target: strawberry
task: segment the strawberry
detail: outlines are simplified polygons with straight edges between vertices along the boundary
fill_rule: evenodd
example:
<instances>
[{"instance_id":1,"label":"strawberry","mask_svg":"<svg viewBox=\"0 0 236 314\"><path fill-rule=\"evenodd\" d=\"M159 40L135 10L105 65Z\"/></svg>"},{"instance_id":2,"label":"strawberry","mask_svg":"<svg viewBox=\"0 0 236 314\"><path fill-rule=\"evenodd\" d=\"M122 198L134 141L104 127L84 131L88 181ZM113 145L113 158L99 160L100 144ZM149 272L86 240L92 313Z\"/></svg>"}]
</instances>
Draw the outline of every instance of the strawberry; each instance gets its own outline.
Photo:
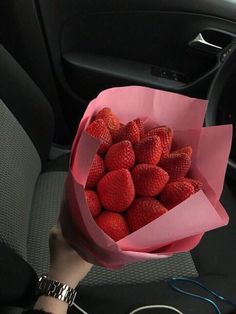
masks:
<instances>
[{"instance_id":1,"label":"strawberry","mask_svg":"<svg viewBox=\"0 0 236 314\"><path fill-rule=\"evenodd\" d=\"M101 205L98 197L96 193L97 192L95 192L91 190L85 190L85 193L88 207L90 210L93 217L94 218L100 214L101 210Z\"/></svg>"},{"instance_id":2,"label":"strawberry","mask_svg":"<svg viewBox=\"0 0 236 314\"><path fill-rule=\"evenodd\" d=\"M109 236L115 241L119 241L121 239L125 237L129 234L129 229L127 223L125 219L121 214L108 211L104 211L101 215L98 216L95 220L98 226Z\"/></svg>"},{"instance_id":3,"label":"strawberry","mask_svg":"<svg viewBox=\"0 0 236 314\"><path fill-rule=\"evenodd\" d=\"M132 144L136 144L140 139L140 133L139 128L135 122L133 121L132 121L127 124L119 129L114 135L113 133L113 139L115 143L126 140L130 141Z\"/></svg>"},{"instance_id":4,"label":"strawberry","mask_svg":"<svg viewBox=\"0 0 236 314\"><path fill-rule=\"evenodd\" d=\"M130 231L133 232L141 228L159 217L169 211L160 203L160 202L153 198L149 197L145 197L141 198L135 199L127 211L127 220Z\"/></svg>"},{"instance_id":5,"label":"strawberry","mask_svg":"<svg viewBox=\"0 0 236 314\"><path fill-rule=\"evenodd\" d=\"M121 212L125 210L129 207L133 200L135 196L135 191L134 186L130 172L126 169L119 170L115 170L108 173L98 182L97 189L98 195L102 204L105 209L117 212Z\"/></svg>"},{"instance_id":6,"label":"strawberry","mask_svg":"<svg viewBox=\"0 0 236 314\"><path fill-rule=\"evenodd\" d=\"M144 121L142 119L138 118L134 120L133 120L137 125L139 129L140 133L140 138L143 138L144 134Z\"/></svg>"},{"instance_id":7,"label":"strawberry","mask_svg":"<svg viewBox=\"0 0 236 314\"><path fill-rule=\"evenodd\" d=\"M161 191L160 197L160 201L166 208L171 209L181 203L195 193L195 191L193 185L185 180L180 181L178 180L179 181L168 183L162 192Z\"/></svg>"},{"instance_id":8,"label":"strawberry","mask_svg":"<svg viewBox=\"0 0 236 314\"><path fill-rule=\"evenodd\" d=\"M105 123L102 119L98 119L94 121L87 127L86 131L92 136L100 140L101 142L101 144L98 151L98 154L102 154L105 153L112 144L112 138L110 133Z\"/></svg>"},{"instance_id":9,"label":"strawberry","mask_svg":"<svg viewBox=\"0 0 236 314\"><path fill-rule=\"evenodd\" d=\"M171 154L161 159L159 166L163 168L169 175L171 181L175 181L180 178L185 177L189 170L190 170L191 164L191 159L188 154L182 153L180 154Z\"/></svg>"},{"instance_id":10,"label":"strawberry","mask_svg":"<svg viewBox=\"0 0 236 314\"><path fill-rule=\"evenodd\" d=\"M112 111L111 108L105 107L97 113L94 120L101 119L104 121L111 134L116 131L120 128L120 124L119 120Z\"/></svg>"},{"instance_id":11,"label":"strawberry","mask_svg":"<svg viewBox=\"0 0 236 314\"><path fill-rule=\"evenodd\" d=\"M162 147L160 138L157 136L153 136L151 137L147 137L143 139L138 143L134 146L135 155L136 159L136 163L143 163L155 165L158 163L161 157L162 153Z\"/></svg>"},{"instance_id":12,"label":"strawberry","mask_svg":"<svg viewBox=\"0 0 236 314\"><path fill-rule=\"evenodd\" d=\"M155 135L159 136L161 140L162 146L163 151L162 156L165 156L169 154L170 152L173 139L173 131L172 129L165 126L160 126L162 127L157 127L152 129L145 133L145 137L147 137Z\"/></svg>"},{"instance_id":13,"label":"strawberry","mask_svg":"<svg viewBox=\"0 0 236 314\"><path fill-rule=\"evenodd\" d=\"M191 146L187 146L185 147L174 151L170 154L175 154L184 153L190 156L189 157L193 156L192 155L192 153L193 151Z\"/></svg>"},{"instance_id":14,"label":"strawberry","mask_svg":"<svg viewBox=\"0 0 236 314\"><path fill-rule=\"evenodd\" d=\"M134 165L135 161L135 157L134 150L133 150L131 142L127 141L123 141L118 143L111 146L108 151L105 157L105 164L107 169L109 170L128 169L132 168Z\"/></svg>"},{"instance_id":15,"label":"strawberry","mask_svg":"<svg viewBox=\"0 0 236 314\"><path fill-rule=\"evenodd\" d=\"M203 189L203 183L201 181L189 178L182 178L177 181L183 181L191 183L193 186L196 194L197 191L198 193L198 191Z\"/></svg>"},{"instance_id":16,"label":"strawberry","mask_svg":"<svg viewBox=\"0 0 236 314\"><path fill-rule=\"evenodd\" d=\"M123 140L120 140L121 136L124 131L125 127L125 125L121 124L121 125L120 129L117 130L112 133L112 137L113 143L117 143Z\"/></svg>"},{"instance_id":17,"label":"strawberry","mask_svg":"<svg viewBox=\"0 0 236 314\"><path fill-rule=\"evenodd\" d=\"M86 188L91 188L95 187L99 180L104 176L105 172L105 168L104 163L102 159L99 155L96 154L93 161L92 165L90 169L89 174L87 179Z\"/></svg>"},{"instance_id":18,"label":"strawberry","mask_svg":"<svg viewBox=\"0 0 236 314\"><path fill-rule=\"evenodd\" d=\"M140 196L151 196L149 197L157 196L163 189L169 180L169 175L164 170L159 167L153 165L145 164L138 164L140 165L136 165L132 171L132 176L135 188L136 194Z\"/></svg>"}]
</instances>

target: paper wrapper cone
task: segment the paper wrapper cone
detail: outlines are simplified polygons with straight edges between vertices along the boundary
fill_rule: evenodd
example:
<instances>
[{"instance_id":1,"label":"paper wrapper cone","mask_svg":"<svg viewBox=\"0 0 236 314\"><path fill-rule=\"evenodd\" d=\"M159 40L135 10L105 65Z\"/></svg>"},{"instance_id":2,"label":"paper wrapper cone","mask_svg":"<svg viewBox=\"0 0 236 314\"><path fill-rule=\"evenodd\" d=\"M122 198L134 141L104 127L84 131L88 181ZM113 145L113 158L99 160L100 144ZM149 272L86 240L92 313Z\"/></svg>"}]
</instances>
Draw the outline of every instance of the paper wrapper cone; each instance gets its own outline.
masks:
<instances>
[{"instance_id":1,"label":"paper wrapper cone","mask_svg":"<svg viewBox=\"0 0 236 314\"><path fill-rule=\"evenodd\" d=\"M144 87L132 86L109 89L99 94L97 98L91 101L81 121L73 144L69 171L65 186L64 200L60 215L60 222L63 234L71 246L86 260L94 264L100 265L111 269L120 267L126 264L144 260L166 258L175 253L190 251L198 244L205 232L224 226L228 224L228 215L219 201L222 192L228 159L230 151L232 138L232 126L228 125L202 128L207 105L207 101L191 98L177 94ZM147 129L161 125L166 125L174 129L174 144L176 149L189 145L193 147L191 177L202 181L204 185L204 190L198 192L162 216L140 229L117 242L114 241L99 228L92 217L86 202L85 193L85 187L90 168L96 153L100 145L100 141L90 136L85 130L91 121L93 116L104 107L110 107L120 120L124 124L139 117L143 119Z\"/></svg>"}]
</instances>

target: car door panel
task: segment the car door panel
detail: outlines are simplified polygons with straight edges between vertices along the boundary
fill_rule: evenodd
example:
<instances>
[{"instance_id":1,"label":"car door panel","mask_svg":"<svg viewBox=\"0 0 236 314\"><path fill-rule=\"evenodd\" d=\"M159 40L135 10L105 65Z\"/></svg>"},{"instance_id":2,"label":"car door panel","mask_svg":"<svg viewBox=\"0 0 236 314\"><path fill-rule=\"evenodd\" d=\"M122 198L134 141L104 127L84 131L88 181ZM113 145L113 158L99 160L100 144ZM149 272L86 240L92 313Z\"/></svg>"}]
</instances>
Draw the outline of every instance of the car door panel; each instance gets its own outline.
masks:
<instances>
[{"instance_id":1,"label":"car door panel","mask_svg":"<svg viewBox=\"0 0 236 314\"><path fill-rule=\"evenodd\" d=\"M75 114L84 110L86 102L93 98L102 90L110 87L134 84L148 86L178 92L197 97L207 97L208 90L214 76L221 64L223 54L229 50L235 38L236 30L235 4L225 1L199 1L195 3L186 0L176 1L145 0L130 1L118 1L104 0L98 1L72 0L48 1L38 0L38 7L54 71L61 90L65 93L64 104L69 119L73 121ZM218 51L211 52L188 45L201 32L209 43L222 48ZM75 102L71 107L72 100Z\"/></svg>"},{"instance_id":2,"label":"car door panel","mask_svg":"<svg viewBox=\"0 0 236 314\"><path fill-rule=\"evenodd\" d=\"M80 92L82 96L89 99L95 96L102 86L102 89L112 86L111 78L115 86L122 83L121 78L125 83L146 85L153 87L188 93L188 88L197 80L218 66L218 56L214 54L201 52L188 46L189 41L202 31L219 28L226 31L225 23L215 18L200 17L192 14L160 12L147 12L143 13L133 12L131 13L96 13L76 17L64 25L62 32L61 50L63 55L65 75L72 84L73 89ZM161 75L157 73L159 68L172 72L168 75ZM235 23L228 23L227 30L234 31ZM199 96L205 97L207 91L202 91ZM192 27L183 28L183 25L190 25L192 23ZM73 56L73 60L78 62L71 62L71 52ZM179 81L178 77L178 72L181 77ZM95 82L99 85L96 89ZM75 67L73 71L72 63Z\"/></svg>"}]
</instances>

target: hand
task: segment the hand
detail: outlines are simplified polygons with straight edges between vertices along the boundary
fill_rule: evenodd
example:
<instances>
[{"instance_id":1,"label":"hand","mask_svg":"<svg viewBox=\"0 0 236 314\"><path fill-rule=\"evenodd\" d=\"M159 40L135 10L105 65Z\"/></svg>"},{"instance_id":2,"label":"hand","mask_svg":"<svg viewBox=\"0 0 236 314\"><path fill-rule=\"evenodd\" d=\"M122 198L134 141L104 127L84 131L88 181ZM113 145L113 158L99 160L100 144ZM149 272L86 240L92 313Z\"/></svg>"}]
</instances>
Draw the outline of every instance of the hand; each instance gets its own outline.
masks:
<instances>
[{"instance_id":1,"label":"hand","mask_svg":"<svg viewBox=\"0 0 236 314\"><path fill-rule=\"evenodd\" d=\"M48 275L48 278L66 284L72 288L75 288L80 281L86 276L90 269L91 269L92 265L83 260L67 243L63 237L60 226L54 226L50 231L49 241L50 253L50 267ZM68 308L68 304L57 299L52 297L46 296L40 296L35 305L33 309L43 310L49 313L66 314Z\"/></svg>"},{"instance_id":2,"label":"hand","mask_svg":"<svg viewBox=\"0 0 236 314\"><path fill-rule=\"evenodd\" d=\"M50 251L50 269L48 274L48 278L54 280L64 283L68 285L74 289L80 281L85 277L90 270L93 264L90 264L85 261L79 256L77 252L72 249L67 243L63 237L60 226L54 226L50 231L49 243Z\"/></svg>"}]
</instances>

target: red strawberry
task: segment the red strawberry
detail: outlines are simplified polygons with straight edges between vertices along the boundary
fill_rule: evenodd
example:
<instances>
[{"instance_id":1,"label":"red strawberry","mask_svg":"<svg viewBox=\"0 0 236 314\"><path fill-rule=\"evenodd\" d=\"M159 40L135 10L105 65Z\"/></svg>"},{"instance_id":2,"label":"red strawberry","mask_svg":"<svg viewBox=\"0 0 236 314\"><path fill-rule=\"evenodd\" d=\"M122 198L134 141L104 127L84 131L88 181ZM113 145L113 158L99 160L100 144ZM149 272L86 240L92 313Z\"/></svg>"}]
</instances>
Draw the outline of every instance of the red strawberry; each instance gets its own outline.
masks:
<instances>
[{"instance_id":1,"label":"red strawberry","mask_svg":"<svg viewBox=\"0 0 236 314\"><path fill-rule=\"evenodd\" d=\"M91 190L85 190L85 192L88 208L90 209L91 213L94 218L100 214L101 210L101 205L98 197L96 193L97 192L95 192Z\"/></svg>"},{"instance_id":2,"label":"red strawberry","mask_svg":"<svg viewBox=\"0 0 236 314\"><path fill-rule=\"evenodd\" d=\"M121 141L120 140L121 136L124 131L125 127L125 125L122 125L122 123L120 129L117 130L112 133L112 135L113 143L117 143Z\"/></svg>"},{"instance_id":3,"label":"red strawberry","mask_svg":"<svg viewBox=\"0 0 236 314\"><path fill-rule=\"evenodd\" d=\"M166 185L165 189L161 192L160 197L160 201L166 208L171 209L181 203L195 193L194 187L191 183L184 180L180 181L172 182Z\"/></svg>"},{"instance_id":4,"label":"red strawberry","mask_svg":"<svg viewBox=\"0 0 236 314\"><path fill-rule=\"evenodd\" d=\"M120 128L114 135L113 133L113 139L115 143L122 141L127 140L131 142L132 144L136 144L140 139L140 133L139 128L135 122L133 120L126 125L125 126Z\"/></svg>"},{"instance_id":5,"label":"red strawberry","mask_svg":"<svg viewBox=\"0 0 236 314\"><path fill-rule=\"evenodd\" d=\"M159 217L169 211L160 203L160 202L153 198L147 197L142 197L144 198L139 198L134 200L134 201L129 208L127 212L127 220L130 231L133 232L141 228Z\"/></svg>"},{"instance_id":6,"label":"red strawberry","mask_svg":"<svg viewBox=\"0 0 236 314\"><path fill-rule=\"evenodd\" d=\"M172 152L171 154L175 154L184 153L190 156L189 157L193 156L192 155L192 151L193 151L191 146L187 146L185 147Z\"/></svg>"},{"instance_id":7,"label":"red strawberry","mask_svg":"<svg viewBox=\"0 0 236 314\"><path fill-rule=\"evenodd\" d=\"M161 140L162 146L163 151L162 156L165 156L169 154L170 152L173 139L173 131L172 129L165 126L160 126L162 127L157 127L152 129L145 133L145 137L147 137L155 135L159 136Z\"/></svg>"},{"instance_id":8,"label":"red strawberry","mask_svg":"<svg viewBox=\"0 0 236 314\"><path fill-rule=\"evenodd\" d=\"M115 170L108 173L98 182L97 189L98 195L103 206L106 209L117 212L121 212L127 209L130 205L134 199L135 195L135 191L134 186L131 175L129 171L125 169Z\"/></svg>"},{"instance_id":9,"label":"red strawberry","mask_svg":"<svg viewBox=\"0 0 236 314\"><path fill-rule=\"evenodd\" d=\"M119 241L121 239L125 237L129 234L129 231L127 223L125 219L121 214L107 211L105 211L100 215L95 219L95 220L98 226L109 236L115 241Z\"/></svg>"},{"instance_id":10,"label":"red strawberry","mask_svg":"<svg viewBox=\"0 0 236 314\"><path fill-rule=\"evenodd\" d=\"M189 178L182 178L177 181L183 181L191 183L193 186L196 194L197 191L198 193L198 191L203 189L203 183L201 181Z\"/></svg>"},{"instance_id":11,"label":"red strawberry","mask_svg":"<svg viewBox=\"0 0 236 314\"><path fill-rule=\"evenodd\" d=\"M133 150L131 142L127 141L123 141L118 143L111 146L108 151L105 158L105 164L107 169L109 170L128 169L132 168L134 165L135 161L135 157L134 150Z\"/></svg>"},{"instance_id":12,"label":"red strawberry","mask_svg":"<svg viewBox=\"0 0 236 314\"><path fill-rule=\"evenodd\" d=\"M87 127L86 131L92 136L99 139L102 142L99 148L98 153L98 154L102 154L105 153L112 144L112 138L110 133L105 123L102 119L99 119L94 121Z\"/></svg>"},{"instance_id":13,"label":"red strawberry","mask_svg":"<svg viewBox=\"0 0 236 314\"><path fill-rule=\"evenodd\" d=\"M152 197L158 195L163 189L169 180L169 175L164 170L159 167L153 165L145 164L140 164L135 166L132 172L132 176L135 188L136 194L140 196L148 196Z\"/></svg>"},{"instance_id":14,"label":"red strawberry","mask_svg":"<svg viewBox=\"0 0 236 314\"><path fill-rule=\"evenodd\" d=\"M160 138L157 136L151 136L153 137L148 137L143 139L138 143L134 146L135 155L136 159L136 163L143 163L156 165L160 160L162 153L162 147Z\"/></svg>"},{"instance_id":15,"label":"red strawberry","mask_svg":"<svg viewBox=\"0 0 236 314\"><path fill-rule=\"evenodd\" d=\"M105 168L104 163L102 159L99 155L96 154L93 161L92 165L90 169L86 185L86 188L91 188L95 187L99 180L104 176L105 172Z\"/></svg>"},{"instance_id":16,"label":"red strawberry","mask_svg":"<svg viewBox=\"0 0 236 314\"><path fill-rule=\"evenodd\" d=\"M186 175L190 169L191 165L191 159L188 154L182 153L180 154L171 154L161 159L159 166L163 168L169 175L171 181L176 181L177 179L185 177Z\"/></svg>"},{"instance_id":17,"label":"red strawberry","mask_svg":"<svg viewBox=\"0 0 236 314\"><path fill-rule=\"evenodd\" d=\"M139 129L140 133L140 138L143 138L144 134L144 123L142 119L138 118L134 120L134 121L137 125Z\"/></svg>"},{"instance_id":18,"label":"red strawberry","mask_svg":"<svg viewBox=\"0 0 236 314\"><path fill-rule=\"evenodd\" d=\"M111 133L111 134L115 131L116 131L120 128L120 124L119 120L112 111L111 108L105 107L97 113L94 120L101 119L104 121L107 127Z\"/></svg>"}]
</instances>

